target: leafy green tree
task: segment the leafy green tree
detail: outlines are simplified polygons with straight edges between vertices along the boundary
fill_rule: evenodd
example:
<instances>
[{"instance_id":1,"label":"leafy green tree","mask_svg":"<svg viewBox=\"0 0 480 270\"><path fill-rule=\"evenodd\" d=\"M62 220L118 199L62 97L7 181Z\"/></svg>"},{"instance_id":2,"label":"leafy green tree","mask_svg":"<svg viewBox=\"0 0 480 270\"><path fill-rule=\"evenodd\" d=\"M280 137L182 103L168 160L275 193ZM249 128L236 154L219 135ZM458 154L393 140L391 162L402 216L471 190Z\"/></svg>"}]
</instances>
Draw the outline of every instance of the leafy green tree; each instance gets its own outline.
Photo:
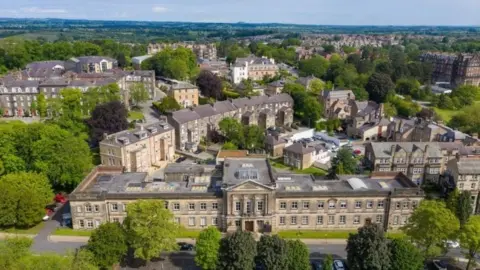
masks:
<instances>
[{"instance_id":1,"label":"leafy green tree","mask_svg":"<svg viewBox=\"0 0 480 270\"><path fill-rule=\"evenodd\" d=\"M221 239L220 243L220 247L218 257L218 261L217 270L236 270L253 269L255 265L256 247L256 242L251 233L242 231L238 231L226 237Z\"/></svg>"},{"instance_id":2,"label":"leafy green tree","mask_svg":"<svg viewBox=\"0 0 480 270\"><path fill-rule=\"evenodd\" d=\"M397 116L398 114L396 107L392 103L388 102L386 103L384 103L384 113L386 117L390 117Z\"/></svg>"},{"instance_id":3,"label":"leafy green tree","mask_svg":"<svg viewBox=\"0 0 480 270\"><path fill-rule=\"evenodd\" d=\"M422 255L418 249L409 241L405 239L393 239L388 245L390 252L390 270L416 270L423 269L424 263L424 259Z\"/></svg>"},{"instance_id":4,"label":"leafy green tree","mask_svg":"<svg viewBox=\"0 0 480 270\"><path fill-rule=\"evenodd\" d=\"M453 90L451 97L453 98L455 97L459 99L459 103L460 107L471 105L475 102L474 101L478 99L480 92L480 87L475 86L471 85L462 85Z\"/></svg>"},{"instance_id":5,"label":"leafy green tree","mask_svg":"<svg viewBox=\"0 0 480 270\"><path fill-rule=\"evenodd\" d=\"M287 241L287 265L289 270L301 270L310 269L309 249L303 242L297 239L298 240L291 240Z\"/></svg>"},{"instance_id":6,"label":"leafy green tree","mask_svg":"<svg viewBox=\"0 0 480 270\"><path fill-rule=\"evenodd\" d=\"M154 102L153 105L157 110L163 114L165 114L168 112L179 110L182 108L178 103L174 97L170 96L166 96L160 101L162 102Z\"/></svg>"},{"instance_id":7,"label":"leafy green tree","mask_svg":"<svg viewBox=\"0 0 480 270\"><path fill-rule=\"evenodd\" d=\"M385 238L383 230L378 224L369 224L371 225L366 225L358 229L358 233L354 234L351 233L348 239L346 248L347 252L347 260L350 269L355 270L378 270L389 269L390 265L390 256L386 238Z\"/></svg>"},{"instance_id":8,"label":"leafy green tree","mask_svg":"<svg viewBox=\"0 0 480 270\"><path fill-rule=\"evenodd\" d=\"M331 254L327 254L323 262L323 269L321 270L334 270L333 267L333 258Z\"/></svg>"},{"instance_id":9,"label":"leafy green tree","mask_svg":"<svg viewBox=\"0 0 480 270\"><path fill-rule=\"evenodd\" d=\"M374 73L369 78L365 88L368 93L370 98L378 103L382 103L386 100L388 95L393 91L395 87L392 81L388 75L380 73Z\"/></svg>"},{"instance_id":10,"label":"leafy green tree","mask_svg":"<svg viewBox=\"0 0 480 270\"><path fill-rule=\"evenodd\" d=\"M302 110L303 112L303 122L308 124L310 126L314 125L317 121L321 119L323 112L323 107L321 103L319 102L317 98L310 96L304 100L304 106Z\"/></svg>"},{"instance_id":11,"label":"leafy green tree","mask_svg":"<svg viewBox=\"0 0 480 270\"><path fill-rule=\"evenodd\" d=\"M228 138L229 141L238 146L243 146L245 141L244 133L242 124L237 121L236 119L228 117L222 119L219 123L219 129L223 136L227 138Z\"/></svg>"},{"instance_id":12,"label":"leafy green tree","mask_svg":"<svg viewBox=\"0 0 480 270\"><path fill-rule=\"evenodd\" d=\"M324 74L325 74L328 68L329 64L328 60L321 56L316 56L306 60L301 60L299 64L299 70L301 75L304 76L308 76L312 75L318 78L322 78Z\"/></svg>"},{"instance_id":13,"label":"leafy green tree","mask_svg":"<svg viewBox=\"0 0 480 270\"><path fill-rule=\"evenodd\" d=\"M218 255L220 246L221 234L219 230L215 226L211 226L201 232L198 237L196 243L196 247L195 264L203 270L215 270L217 266L218 260Z\"/></svg>"},{"instance_id":14,"label":"leafy green tree","mask_svg":"<svg viewBox=\"0 0 480 270\"><path fill-rule=\"evenodd\" d=\"M127 234L127 238L130 245L134 250L135 257L149 261L162 252L169 251L173 251L177 249L176 238L179 229L178 225L173 220L173 215L169 210L165 208L165 202L161 200L139 200L127 205L127 217L124 222Z\"/></svg>"},{"instance_id":15,"label":"leafy green tree","mask_svg":"<svg viewBox=\"0 0 480 270\"><path fill-rule=\"evenodd\" d=\"M112 223L108 222L102 224L96 229L92 233L88 241L87 248L95 257L95 261L98 266L103 269L111 269L114 264L118 263L127 252L128 246L125 232L122 226L118 222Z\"/></svg>"},{"instance_id":16,"label":"leafy green tree","mask_svg":"<svg viewBox=\"0 0 480 270\"><path fill-rule=\"evenodd\" d=\"M5 227L16 227L21 228L30 227L40 222L45 214L45 206L50 203L53 197L53 193L47 178L42 174L19 172L5 175L0 178L0 189L4 192L0 198L0 226Z\"/></svg>"},{"instance_id":17,"label":"leafy green tree","mask_svg":"<svg viewBox=\"0 0 480 270\"><path fill-rule=\"evenodd\" d=\"M26 237L20 237L8 237L3 240L5 241L0 242L0 269L4 269L8 270L13 269L21 269L15 267L19 266L17 264L20 258L30 255L30 249L33 243L33 239Z\"/></svg>"},{"instance_id":18,"label":"leafy green tree","mask_svg":"<svg viewBox=\"0 0 480 270\"><path fill-rule=\"evenodd\" d=\"M142 83L134 83L130 85L129 89L130 97L133 103L137 106L141 103L147 101L149 98L149 94L144 84Z\"/></svg>"},{"instance_id":19,"label":"leafy green tree","mask_svg":"<svg viewBox=\"0 0 480 270\"><path fill-rule=\"evenodd\" d=\"M257 244L257 255L255 259L257 266L261 266L266 270L277 270L288 269L288 259L287 244L285 240L281 238L276 235L272 236L264 235L260 237L260 241Z\"/></svg>"},{"instance_id":20,"label":"leafy green tree","mask_svg":"<svg viewBox=\"0 0 480 270\"><path fill-rule=\"evenodd\" d=\"M353 87L352 90L355 96L355 100L360 101L365 101L369 99L369 93L362 87Z\"/></svg>"},{"instance_id":21,"label":"leafy green tree","mask_svg":"<svg viewBox=\"0 0 480 270\"><path fill-rule=\"evenodd\" d=\"M478 253L480 249L480 216L472 216L466 223L460 231L459 236L460 246L466 250L465 256L468 260L466 269L469 270L475 265L475 258Z\"/></svg>"},{"instance_id":22,"label":"leafy green tree","mask_svg":"<svg viewBox=\"0 0 480 270\"><path fill-rule=\"evenodd\" d=\"M459 196L455 214L459 221L461 227L466 224L471 215L473 211L471 195L472 194L468 191L463 191Z\"/></svg>"},{"instance_id":23,"label":"leafy green tree","mask_svg":"<svg viewBox=\"0 0 480 270\"><path fill-rule=\"evenodd\" d=\"M425 200L420 203L418 208L414 211L409 220L402 230L411 238L414 243L423 248L423 254L427 259L438 254L438 248L443 247L443 243L451 237L454 232L458 231L459 227L459 221L451 211L445 207L445 203L439 201ZM424 224L430 224L427 226Z\"/></svg>"},{"instance_id":24,"label":"leafy green tree","mask_svg":"<svg viewBox=\"0 0 480 270\"><path fill-rule=\"evenodd\" d=\"M342 174L354 174L357 168L357 162L353 156L351 151L347 148L340 148L340 149L337 153L336 157L332 160L332 165L329 171L329 175L334 177L335 175Z\"/></svg>"},{"instance_id":25,"label":"leafy green tree","mask_svg":"<svg viewBox=\"0 0 480 270\"><path fill-rule=\"evenodd\" d=\"M97 146L99 142L102 138L104 134L110 134L122 131L128 129L129 125L127 118L128 116L128 112L123 103L116 101L100 104L91 112L91 118L87 122L90 129L90 138L93 145Z\"/></svg>"},{"instance_id":26,"label":"leafy green tree","mask_svg":"<svg viewBox=\"0 0 480 270\"><path fill-rule=\"evenodd\" d=\"M325 82L319 79L313 79L310 83L310 89L313 93L320 94L321 91L325 89Z\"/></svg>"},{"instance_id":27,"label":"leafy green tree","mask_svg":"<svg viewBox=\"0 0 480 270\"><path fill-rule=\"evenodd\" d=\"M476 104L462 109L459 113L455 114L449 122L449 126L456 128L461 131L471 134L480 133L480 104Z\"/></svg>"},{"instance_id":28,"label":"leafy green tree","mask_svg":"<svg viewBox=\"0 0 480 270\"><path fill-rule=\"evenodd\" d=\"M225 142L223 146L222 147L223 150L238 150L238 146L231 142Z\"/></svg>"},{"instance_id":29,"label":"leafy green tree","mask_svg":"<svg viewBox=\"0 0 480 270\"><path fill-rule=\"evenodd\" d=\"M400 79L397 81L396 88L396 93L404 95L412 95L414 92L419 90L420 88L420 84L417 80L413 79Z\"/></svg>"},{"instance_id":30,"label":"leafy green tree","mask_svg":"<svg viewBox=\"0 0 480 270\"><path fill-rule=\"evenodd\" d=\"M259 126L255 125L251 125L249 126L245 126L243 127L245 142L244 148L250 150L264 149L265 134L264 130L262 130Z\"/></svg>"}]
</instances>

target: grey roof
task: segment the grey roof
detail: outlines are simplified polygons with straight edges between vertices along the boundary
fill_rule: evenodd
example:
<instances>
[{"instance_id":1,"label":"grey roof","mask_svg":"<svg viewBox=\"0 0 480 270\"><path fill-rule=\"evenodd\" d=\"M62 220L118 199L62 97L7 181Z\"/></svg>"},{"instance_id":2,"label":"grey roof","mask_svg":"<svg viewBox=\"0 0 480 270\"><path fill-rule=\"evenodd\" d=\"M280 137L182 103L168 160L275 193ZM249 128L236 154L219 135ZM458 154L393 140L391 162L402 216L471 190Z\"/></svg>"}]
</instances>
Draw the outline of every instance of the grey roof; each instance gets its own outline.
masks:
<instances>
[{"instance_id":1,"label":"grey roof","mask_svg":"<svg viewBox=\"0 0 480 270\"><path fill-rule=\"evenodd\" d=\"M268 98L266 101L266 103L281 103L286 102L293 103L293 100L291 96L285 93L281 93L279 94L268 96Z\"/></svg>"},{"instance_id":2,"label":"grey roof","mask_svg":"<svg viewBox=\"0 0 480 270\"><path fill-rule=\"evenodd\" d=\"M427 155L430 157L443 157L442 153L438 143L432 143L410 142L371 142L372 149L376 158L387 157L391 157L392 153L391 152L392 146L395 146L396 150L402 149L409 153L419 150L423 152L425 151L426 146L428 146L427 151Z\"/></svg>"},{"instance_id":3,"label":"grey roof","mask_svg":"<svg viewBox=\"0 0 480 270\"><path fill-rule=\"evenodd\" d=\"M265 137L265 143L271 145L276 145L284 143L286 143L286 140L282 138L278 138L277 140L277 137L270 135L269 135Z\"/></svg>"},{"instance_id":4,"label":"grey roof","mask_svg":"<svg viewBox=\"0 0 480 270\"><path fill-rule=\"evenodd\" d=\"M164 121L160 121L146 125L141 125L137 126L134 130L126 130L116 133L108 135L106 139L102 140L100 143L121 145L125 145L132 144L137 142L148 138L155 134L159 134L173 130L173 127ZM140 135L144 134L146 135L143 139Z\"/></svg>"},{"instance_id":5,"label":"grey roof","mask_svg":"<svg viewBox=\"0 0 480 270\"><path fill-rule=\"evenodd\" d=\"M226 100L224 101L218 101L213 104L214 109L219 113L225 113L230 112L236 110L236 108L230 101Z\"/></svg>"},{"instance_id":6,"label":"grey roof","mask_svg":"<svg viewBox=\"0 0 480 270\"><path fill-rule=\"evenodd\" d=\"M170 163L165 167L164 172L165 174L169 174L171 173L175 174L180 173L197 174L210 173L214 171L215 169L215 165L208 165L188 164L174 163Z\"/></svg>"},{"instance_id":7,"label":"grey roof","mask_svg":"<svg viewBox=\"0 0 480 270\"><path fill-rule=\"evenodd\" d=\"M457 162L458 173L461 174L480 174L480 159L459 159L461 160Z\"/></svg>"},{"instance_id":8,"label":"grey roof","mask_svg":"<svg viewBox=\"0 0 480 270\"><path fill-rule=\"evenodd\" d=\"M295 143L289 146L284 149L284 152L291 152L296 154L300 154L302 155L310 153L315 151L315 148L313 147L306 147L301 143Z\"/></svg>"},{"instance_id":9,"label":"grey roof","mask_svg":"<svg viewBox=\"0 0 480 270\"><path fill-rule=\"evenodd\" d=\"M324 93L325 97L329 97L331 99L346 99L349 97L349 93L351 98L354 98L355 96L352 90L333 90L331 91L324 91Z\"/></svg>"},{"instance_id":10,"label":"grey roof","mask_svg":"<svg viewBox=\"0 0 480 270\"><path fill-rule=\"evenodd\" d=\"M102 61L102 60L106 60L110 62L116 62L116 60L112 58L103 56L81 56L79 57L75 57L70 59L71 61L82 64L94 63L98 63Z\"/></svg>"},{"instance_id":11,"label":"grey roof","mask_svg":"<svg viewBox=\"0 0 480 270\"><path fill-rule=\"evenodd\" d=\"M380 106L376 103L372 101L368 101L368 102L367 106L363 108L364 109L358 111L357 116L364 116L376 111L379 107Z\"/></svg>"},{"instance_id":12,"label":"grey roof","mask_svg":"<svg viewBox=\"0 0 480 270\"><path fill-rule=\"evenodd\" d=\"M38 87L39 83L39 81L33 80L17 80L13 81L6 81L5 84L6 87Z\"/></svg>"},{"instance_id":13,"label":"grey roof","mask_svg":"<svg viewBox=\"0 0 480 270\"><path fill-rule=\"evenodd\" d=\"M198 113L189 109L181 109L183 110L174 111L172 114L172 119L176 121L179 124L181 124L196 120L200 119L201 117Z\"/></svg>"},{"instance_id":14,"label":"grey roof","mask_svg":"<svg viewBox=\"0 0 480 270\"><path fill-rule=\"evenodd\" d=\"M223 169L224 173L223 178L223 183L229 186L236 185L246 181L247 180L252 180L256 182L260 183L264 185L269 185L273 183L272 178L272 172L270 166L265 158L226 158L224 162Z\"/></svg>"},{"instance_id":15,"label":"grey roof","mask_svg":"<svg viewBox=\"0 0 480 270\"><path fill-rule=\"evenodd\" d=\"M277 80L275 81L274 81L268 84L269 86L276 87L284 87L285 83L285 81L283 80Z\"/></svg>"},{"instance_id":16,"label":"grey roof","mask_svg":"<svg viewBox=\"0 0 480 270\"><path fill-rule=\"evenodd\" d=\"M193 109L199 116L203 118L204 117L209 117L217 114L217 113L213 107L209 104L204 104L206 105L201 105L194 108Z\"/></svg>"},{"instance_id":17,"label":"grey roof","mask_svg":"<svg viewBox=\"0 0 480 270\"><path fill-rule=\"evenodd\" d=\"M69 80L61 77L50 77L52 78L48 78L40 82L39 86L41 87L50 86L60 86L58 87L64 86L68 86L69 82Z\"/></svg>"},{"instance_id":18,"label":"grey roof","mask_svg":"<svg viewBox=\"0 0 480 270\"><path fill-rule=\"evenodd\" d=\"M47 69L53 69L54 67L59 65L60 66L64 67L65 63L64 61L58 60L50 60L48 61L42 61L32 62L26 65L26 69L30 70Z\"/></svg>"}]
</instances>

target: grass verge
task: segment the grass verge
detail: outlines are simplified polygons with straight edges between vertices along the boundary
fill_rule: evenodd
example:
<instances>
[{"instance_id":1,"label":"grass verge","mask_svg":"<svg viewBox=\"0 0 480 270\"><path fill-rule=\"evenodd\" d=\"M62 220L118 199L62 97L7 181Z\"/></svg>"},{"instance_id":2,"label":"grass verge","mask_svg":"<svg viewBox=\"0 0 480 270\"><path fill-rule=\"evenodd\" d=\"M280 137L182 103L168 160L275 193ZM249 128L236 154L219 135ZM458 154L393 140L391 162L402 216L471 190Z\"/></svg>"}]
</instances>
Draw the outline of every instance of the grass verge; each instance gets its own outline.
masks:
<instances>
[{"instance_id":1,"label":"grass verge","mask_svg":"<svg viewBox=\"0 0 480 270\"><path fill-rule=\"evenodd\" d=\"M334 231L319 231L299 230L301 231L295 230L288 231L282 231L278 232L278 236L284 238L288 238L293 239L291 238L306 239L348 239L350 233L356 233L356 230ZM385 237L396 239L406 237L402 232L387 232Z\"/></svg>"},{"instance_id":2,"label":"grass verge","mask_svg":"<svg viewBox=\"0 0 480 270\"><path fill-rule=\"evenodd\" d=\"M70 228L57 228L53 233L53 235L64 236L89 236L91 235L92 231L82 230L74 230Z\"/></svg>"},{"instance_id":3,"label":"grass verge","mask_svg":"<svg viewBox=\"0 0 480 270\"><path fill-rule=\"evenodd\" d=\"M4 233L19 234L30 234L35 235L33 234L38 234L40 231L45 225L44 221L30 228L25 229L13 228L15 227L7 228L0 228L0 232Z\"/></svg>"},{"instance_id":4,"label":"grass verge","mask_svg":"<svg viewBox=\"0 0 480 270\"><path fill-rule=\"evenodd\" d=\"M144 119L144 116L142 112L134 110L132 110L128 112L128 118L131 120L139 120Z\"/></svg>"},{"instance_id":5,"label":"grass verge","mask_svg":"<svg viewBox=\"0 0 480 270\"><path fill-rule=\"evenodd\" d=\"M303 174L312 174L316 176L323 176L327 174L328 173L324 170L315 167L312 167L301 170L297 169L292 170L296 173Z\"/></svg>"},{"instance_id":6,"label":"grass verge","mask_svg":"<svg viewBox=\"0 0 480 270\"><path fill-rule=\"evenodd\" d=\"M201 230L190 230L182 229L184 230L180 230L176 237L179 238L197 238Z\"/></svg>"},{"instance_id":7,"label":"grass verge","mask_svg":"<svg viewBox=\"0 0 480 270\"><path fill-rule=\"evenodd\" d=\"M283 162L282 158L278 158L276 159L270 159L269 161L272 166L276 168L285 169L289 169L291 168L283 164Z\"/></svg>"}]
</instances>

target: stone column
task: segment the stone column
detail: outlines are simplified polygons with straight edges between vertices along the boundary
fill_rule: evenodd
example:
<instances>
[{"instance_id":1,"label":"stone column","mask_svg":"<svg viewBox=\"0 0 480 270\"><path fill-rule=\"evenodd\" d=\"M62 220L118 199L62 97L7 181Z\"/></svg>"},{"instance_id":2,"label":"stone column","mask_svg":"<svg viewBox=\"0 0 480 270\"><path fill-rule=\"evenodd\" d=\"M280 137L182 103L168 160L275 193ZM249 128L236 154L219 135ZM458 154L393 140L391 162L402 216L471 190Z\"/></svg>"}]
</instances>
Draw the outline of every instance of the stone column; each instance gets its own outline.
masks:
<instances>
[{"instance_id":1,"label":"stone column","mask_svg":"<svg viewBox=\"0 0 480 270\"><path fill-rule=\"evenodd\" d=\"M251 205L252 209L251 208L252 212L250 213L252 213L254 217L256 214L256 197L255 193L252 197Z\"/></svg>"},{"instance_id":2,"label":"stone column","mask_svg":"<svg viewBox=\"0 0 480 270\"><path fill-rule=\"evenodd\" d=\"M267 215L268 215L270 211L269 210L268 195L269 194L265 194L264 197L264 208L265 206L264 213L262 214Z\"/></svg>"}]
</instances>

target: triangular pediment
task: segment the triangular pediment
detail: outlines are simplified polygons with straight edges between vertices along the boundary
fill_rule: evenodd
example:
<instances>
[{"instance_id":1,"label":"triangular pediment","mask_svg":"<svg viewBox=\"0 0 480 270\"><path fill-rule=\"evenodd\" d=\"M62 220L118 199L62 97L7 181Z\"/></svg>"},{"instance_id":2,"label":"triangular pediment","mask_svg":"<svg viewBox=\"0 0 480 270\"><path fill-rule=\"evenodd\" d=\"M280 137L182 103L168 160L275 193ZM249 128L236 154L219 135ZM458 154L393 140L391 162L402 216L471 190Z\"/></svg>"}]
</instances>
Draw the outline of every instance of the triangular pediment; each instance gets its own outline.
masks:
<instances>
[{"instance_id":1,"label":"triangular pediment","mask_svg":"<svg viewBox=\"0 0 480 270\"><path fill-rule=\"evenodd\" d=\"M229 190L234 191L256 191L271 190L272 188L251 180L249 180L236 185L229 188Z\"/></svg>"}]
</instances>

